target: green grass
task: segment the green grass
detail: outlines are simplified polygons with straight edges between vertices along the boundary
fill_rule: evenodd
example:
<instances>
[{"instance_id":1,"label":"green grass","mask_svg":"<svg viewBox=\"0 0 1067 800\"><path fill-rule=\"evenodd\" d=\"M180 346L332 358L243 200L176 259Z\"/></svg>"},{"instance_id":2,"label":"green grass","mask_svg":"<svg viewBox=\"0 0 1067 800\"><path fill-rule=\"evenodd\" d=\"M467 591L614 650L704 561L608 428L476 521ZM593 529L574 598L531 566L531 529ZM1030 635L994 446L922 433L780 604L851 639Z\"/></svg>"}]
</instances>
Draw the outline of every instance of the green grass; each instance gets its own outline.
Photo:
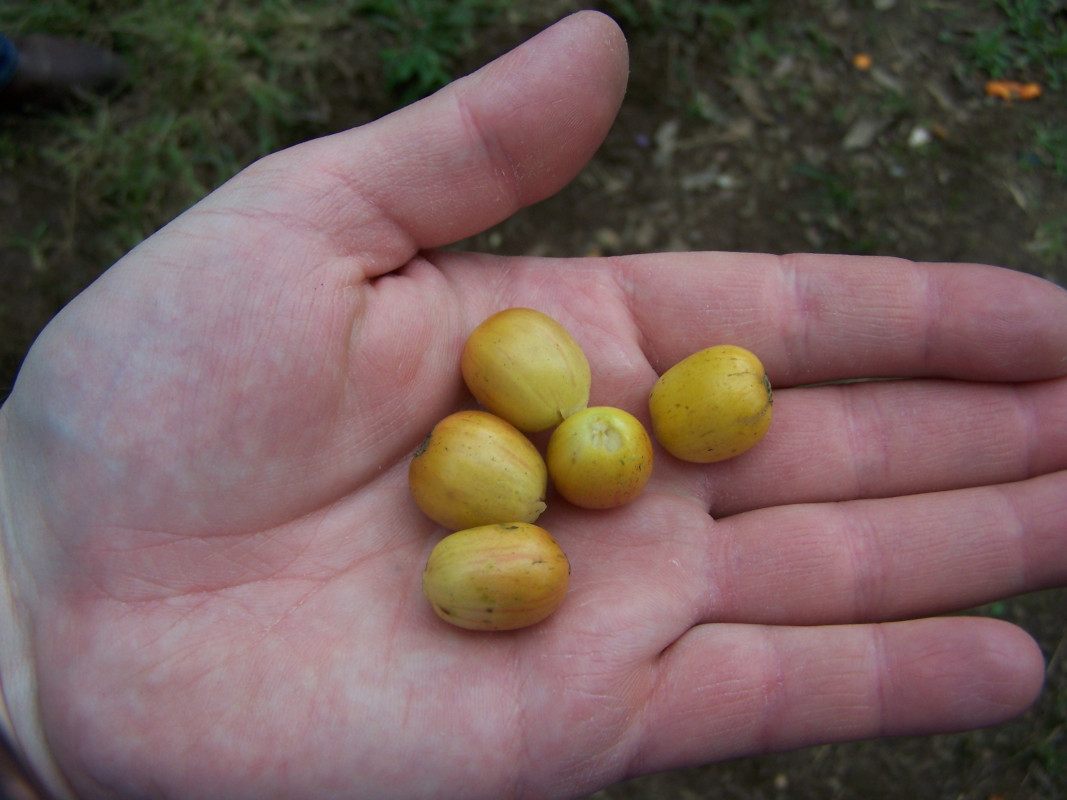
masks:
<instances>
[{"instance_id":1,"label":"green grass","mask_svg":"<svg viewBox=\"0 0 1067 800\"><path fill-rule=\"evenodd\" d=\"M114 258L255 159L294 142L328 132L332 113L328 77L355 70L373 73L364 82L380 88L382 112L424 96L452 80L486 50L483 32L504 25L534 27L586 5L577 0L222 0L102 0L90 4L80 0L8 0L0 6L0 30L15 34L38 31L72 35L116 50L131 64L131 91L125 98L35 122L31 130L0 129L0 169L46 170L64 180L71 214L92 215L104 259ZM818 21L808 21L810 42L778 29L782 4L767 0L708 3L701 0L603 0L599 5L633 33L672 37L680 51L667 81L684 95L680 103L694 118L710 120L716 115L705 79L694 66L708 49L722 53L723 69L732 76L761 78L791 48L814 47L836 59L832 44L818 41ZM996 76L1020 74L1040 78L1050 90L1067 85L1067 20L1045 0L982 0L994 23L976 31L964 47L973 67ZM1067 141L1062 128L1050 124L1035 129L1033 151L1062 178L1067 170ZM75 219L62 231L55 225L36 238L39 259L73 246ZM800 77L793 77L797 110L813 90ZM362 31L360 59L354 63L352 31Z\"/></svg>"},{"instance_id":2,"label":"green grass","mask_svg":"<svg viewBox=\"0 0 1067 800\"><path fill-rule=\"evenodd\" d=\"M1042 263L1051 264L1067 260L1067 216L1060 216L1044 221L1037 226L1033 239L1027 245L1027 250L1039 259Z\"/></svg>"},{"instance_id":3,"label":"green grass","mask_svg":"<svg viewBox=\"0 0 1067 800\"><path fill-rule=\"evenodd\" d=\"M630 30L668 32L684 35L678 39L684 48L695 50L711 41L718 42L728 53L730 74L751 74L762 68L760 61L769 56L772 45L768 40L768 29L773 21L774 0L739 0L711 3L700 0L609 0L601 4L602 9ZM694 76L682 75L683 80L694 80Z\"/></svg>"},{"instance_id":4,"label":"green grass","mask_svg":"<svg viewBox=\"0 0 1067 800\"><path fill-rule=\"evenodd\" d=\"M36 156L65 176L71 197L92 197L93 210L115 233L114 250L125 249L256 158L293 140L302 124L315 117L316 109L305 99L317 96L316 68L326 33L341 20L341 6L321 0L300 3L289 0L268 0L257 5L231 2L148 0L137 4L105 3L102 9L75 2L42 3L12 0L0 9L0 26L11 34L38 31L70 35L111 48L126 58L131 68L131 100L103 102L76 114L57 114L37 124L42 143L33 154L15 153L12 158L28 169ZM9 139L0 150L14 147Z\"/></svg>"},{"instance_id":5,"label":"green grass","mask_svg":"<svg viewBox=\"0 0 1067 800\"><path fill-rule=\"evenodd\" d=\"M667 29L692 34L699 32L719 37L727 37L742 28L765 20L773 3L768 0L734 0L730 2L709 3L702 0L610 0L603 4L603 9L624 24L637 28Z\"/></svg>"},{"instance_id":6,"label":"green grass","mask_svg":"<svg viewBox=\"0 0 1067 800\"><path fill-rule=\"evenodd\" d=\"M1050 700L1048 717L1033 746L1034 756L1047 775L1060 782L1067 782L1067 690L1060 688ZM1065 635L1048 658L1048 668L1050 672L1058 671L1062 673L1064 660L1067 660L1067 635Z\"/></svg>"},{"instance_id":7,"label":"green grass","mask_svg":"<svg viewBox=\"0 0 1067 800\"><path fill-rule=\"evenodd\" d=\"M963 47L963 54L976 71L993 79L1008 79L1037 82L1050 97L1047 101L1063 103L1061 95L1067 88L1067 16L1061 4L1047 0L982 0L984 9L995 13L996 23L976 29ZM1031 150L1059 179L1067 178L1067 128L1059 124L1039 123L1034 126Z\"/></svg>"},{"instance_id":8,"label":"green grass","mask_svg":"<svg viewBox=\"0 0 1067 800\"><path fill-rule=\"evenodd\" d=\"M113 49L131 65L130 93L116 101L103 101L73 114L58 114L33 121L31 137L6 129L0 133L0 164L6 169L55 170L66 182L70 208L93 214L110 239L103 248L108 259L117 256L255 159L302 139L325 133L329 111L321 75L342 72L351 58L349 32L360 27L379 47L357 67L379 70L387 104L401 105L436 89L453 79L458 61L477 44L475 33L505 1L467 0L447 4L433 0L267 0L255 3L232 0L144 0L140 3L10 0L0 7L0 29L11 35L35 32L69 35ZM50 230L43 238L65 235Z\"/></svg>"},{"instance_id":9,"label":"green grass","mask_svg":"<svg viewBox=\"0 0 1067 800\"><path fill-rule=\"evenodd\" d=\"M471 53L486 51L479 34L494 23L539 25L583 6L579 0L543 3L536 0L294 0L146 0L136 3L107 0L90 4L77 0L9 0L0 6L0 29L13 36L34 31L68 35L115 50L131 65L130 93L112 102L104 101L75 114L59 114L33 123L32 135L0 130L0 164L6 169L48 170L63 177L71 214L92 215L105 261L118 256L255 159L295 142L327 132L331 109L323 75L373 71L363 80L381 90L382 113L436 91L468 67ZM645 30L697 31L725 38L764 19L772 0L709 4L692 0L608 0L603 7L626 24ZM49 253L93 244L72 239L76 218L63 230L46 230L34 253ZM360 59L353 59L353 30L362 32ZM748 37L749 49L758 43L758 32Z\"/></svg>"},{"instance_id":10,"label":"green grass","mask_svg":"<svg viewBox=\"0 0 1067 800\"><path fill-rule=\"evenodd\" d=\"M42 246L48 231L48 223L40 222L31 230L27 233L17 233L11 236L8 245L13 248L25 251L29 256L32 269L39 274L46 268L47 259Z\"/></svg>"},{"instance_id":11,"label":"green grass","mask_svg":"<svg viewBox=\"0 0 1067 800\"><path fill-rule=\"evenodd\" d=\"M367 0L357 5L359 12L366 15L378 29L391 37L393 44L382 47L380 54L386 83L403 103L412 102L444 86L454 78L456 60L475 46L475 32L492 22L504 9L504 3L488 0L456 0L447 4L436 0Z\"/></svg>"},{"instance_id":12,"label":"green grass","mask_svg":"<svg viewBox=\"0 0 1067 800\"><path fill-rule=\"evenodd\" d=\"M964 50L977 69L996 79L1012 78L1042 82L1048 89L1057 90L1067 88L1067 16L1063 12L1061 4L1044 0L983 0L982 4L986 9L996 9L1000 21L991 27L976 30Z\"/></svg>"},{"instance_id":13,"label":"green grass","mask_svg":"<svg viewBox=\"0 0 1067 800\"><path fill-rule=\"evenodd\" d=\"M1067 179L1067 128L1042 122L1035 125L1034 132L1035 149L1042 160L1051 167L1057 176L1063 179Z\"/></svg>"}]
</instances>

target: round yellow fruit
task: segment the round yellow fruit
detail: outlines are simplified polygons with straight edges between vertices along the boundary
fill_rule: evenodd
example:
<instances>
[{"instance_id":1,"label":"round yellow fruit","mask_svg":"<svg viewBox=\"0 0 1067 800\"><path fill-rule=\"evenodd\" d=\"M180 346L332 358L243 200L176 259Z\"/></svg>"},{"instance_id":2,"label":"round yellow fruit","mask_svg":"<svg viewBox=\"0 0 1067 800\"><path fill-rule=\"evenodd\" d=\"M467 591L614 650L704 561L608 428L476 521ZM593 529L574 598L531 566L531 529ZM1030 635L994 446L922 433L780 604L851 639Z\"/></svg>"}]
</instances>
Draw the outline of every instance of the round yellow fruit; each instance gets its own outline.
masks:
<instances>
[{"instance_id":1,"label":"round yellow fruit","mask_svg":"<svg viewBox=\"0 0 1067 800\"><path fill-rule=\"evenodd\" d=\"M539 311L526 308L512 308L494 314L483 322L470 335L461 354L461 371L466 384L478 402L490 411L526 433L546 430L587 405L590 391L591 377L589 364L579 345L557 321Z\"/></svg>"},{"instance_id":2,"label":"round yellow fruit","mask_svg":"<svg viewBox=\"0 0 1067 800\"><path fill-rule=\"evenodd\" d=\"M711 463L739 455L757 444L767 432L772 419L773 399L771 386L762 364L754 354L743 348L731 345L722 345L705 349L691 355L667 370L657 381L650 395L649 404L654 436L667 451L681 460L699 463Z\"/></svg>"},{"instance_id":3,"label":"round yellow fruit","mask_svg":"<svg viewBox=\"0 0 1067 800\"><path fill-rule=\"evenodd\" d=\"M511 523L475 527L455 532L441 540L432 550L423 574L422 589L437 615L453 625L472 630L511 630L536 624L557 610L562 603L569 587L570 566L566 555L549 533L535 524Z\"/></svg>"},{"instance_id":4,"label":"round yellow fruit","mask_svg":"<svg viewBox=\"0 0 1067 800\"><path fill-rule=\"evenodd\" d=\"M535 446L518 430L503 420L483 410L458 411L440 421L416 451L409 467L409 487L415 502L428 517L453 531L498 522L534 522L544 510L547 485L546 464Z\"/></svg>"},{"instance_id":5,"label":"round yellow fruit","mask_svg":"<svg viewBox=\"0 0 1067 800\"><path fill-rule=\"evenodd\" d=\"M546 462L551 481L562 496L578 506L593 509L612 508L630 502L642 492L651 477L653 462L652 444L648 434L640 421L626 411L614 407L594 406L575 413L562 422L552 433L546 450Z\"/></svg>"}]
</instances>

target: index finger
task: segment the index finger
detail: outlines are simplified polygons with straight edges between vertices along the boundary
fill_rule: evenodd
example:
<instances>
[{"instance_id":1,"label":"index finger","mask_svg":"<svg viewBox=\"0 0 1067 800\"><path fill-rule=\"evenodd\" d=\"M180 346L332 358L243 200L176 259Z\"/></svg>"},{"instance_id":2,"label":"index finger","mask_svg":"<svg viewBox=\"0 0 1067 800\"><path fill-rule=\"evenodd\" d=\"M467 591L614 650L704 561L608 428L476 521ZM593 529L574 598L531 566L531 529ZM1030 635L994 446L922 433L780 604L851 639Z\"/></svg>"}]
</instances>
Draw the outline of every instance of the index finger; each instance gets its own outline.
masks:
<instances>
[{"instance_id":1,"label":"index finger","mask_svg":"<svg viewBox=\"0 0 1067 800\"><path fill-rule=\"evenodd\" d=\"M849 379L934 375L969 380L1021 381L1057 377L1067 373L1067 292L1046 280L994 267L956 264L920 264L892 258L813 255L781 256L717 253L642 257L625 260L620 264L644 352L658 374L693 351L726 342L746 347L760 356L774 385L785 386Z\"/></svg>"}]
</instances>

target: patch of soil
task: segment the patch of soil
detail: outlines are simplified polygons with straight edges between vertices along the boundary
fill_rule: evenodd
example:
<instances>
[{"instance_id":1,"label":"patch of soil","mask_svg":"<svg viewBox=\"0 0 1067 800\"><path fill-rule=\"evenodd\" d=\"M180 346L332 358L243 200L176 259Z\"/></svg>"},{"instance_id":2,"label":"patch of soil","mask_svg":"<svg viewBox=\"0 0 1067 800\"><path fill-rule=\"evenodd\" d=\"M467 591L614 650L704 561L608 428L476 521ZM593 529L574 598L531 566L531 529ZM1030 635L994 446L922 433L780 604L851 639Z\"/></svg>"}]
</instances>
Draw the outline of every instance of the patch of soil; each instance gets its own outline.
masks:
<instances>
[{"instance_id":1,"label":"patch of soil","mask_svg":"<svg viewBox=\"0 0 1067 800\"><path fill-rule=\"evenodd\" d=\"M781 4L776 24L794 35L777 37L789 47L747 61L753 74L729 75L728 53L679 44L677 35L631 32L631 85L617 123L594 162L570 188L470 243L481 248L560 255L692 249L873 253L920 260L992 263L1067 282L1067 242L1058 249L1046 237L1067 225L1067 178L1055 175L1047 155L1034 148L1036 125L1067 125L1067 107L1061 96L1011 104L985 97L984 77L961 63L958 44L975 25L974 13L953 16L946 11L965 3L938 3L938 13L916 3L899 2L884 11L832 3ZM860 71L851 62L857 52L871 55L872 68Z\"/></svg>"}]
</instances>

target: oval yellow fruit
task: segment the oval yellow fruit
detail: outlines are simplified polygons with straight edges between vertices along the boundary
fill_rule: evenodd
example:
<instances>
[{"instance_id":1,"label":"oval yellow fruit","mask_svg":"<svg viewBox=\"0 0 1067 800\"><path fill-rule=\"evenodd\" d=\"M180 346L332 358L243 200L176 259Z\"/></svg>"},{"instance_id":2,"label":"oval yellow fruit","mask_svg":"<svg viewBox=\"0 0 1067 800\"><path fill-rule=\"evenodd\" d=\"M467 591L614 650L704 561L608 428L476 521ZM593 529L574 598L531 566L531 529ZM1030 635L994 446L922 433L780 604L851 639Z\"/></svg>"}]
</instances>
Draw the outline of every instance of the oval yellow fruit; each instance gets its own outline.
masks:
<instances>
[{"instance_id":1,"label":"oval yellow fruit","mask_svg":"<svg viewBox=\"0 0 1067 800\"><path fill-rule=\"evenodd\" d=\"M564 552L549 533L534 524L512 523L476 527L455 532L441 540L432 550L423 574L422 589L437 615L453 625L472 630L511 630L536 624L555 612L562 603L569 587L570 565Z\"/></svg>"},{"instance_id":2,"label":"oval yellow fruit","mask_svg":"<svg viewBox=\"0 0 1067 800\"><path fill-rule=\"evenodd\" d=\"M590 391L591 377L589 363L580 347L562 325L544 313L529 308L510 308L493 315L480 324L469 336L461 355L461 371L468 388L481 405L526 433L546 430L587 405Z\"/></svg>"},{"instance_id":3,"label":"oval yellow fruit","mask_svg":"<svg viewBox=\"0 0 1067 800\"><path fill-rule=\"evenodd\" d=\"M767 432L772 419L773 399L771 386L762 364L752 352L738 346L720 345L694 353L672 367L659 378L650 394L649 405L654 436L667 451L681 460L699 463L711 463L739 455L757 444Z\"/></svg>"},{"instance_id":4,"label":"oval yellow fruit","mask_svg":"<svg viewBox=\"0 0 1067 800\"><path fill-rule=\"evenodd\" d=\"M552 433L546 450L546 459L550 480L563 497L581 507L593 509L613 508L628 503L643 491L651 476L653 461L652 443L642 423L625 410L604 406L594 406L578 412L564 420Z\"/></svg>"},{"instance_id":5,"label":"oval yellow fruit","mask_svg":"<svg viewBox=\"0 0 1067 800\"><path fill-rule=\"evenodd\" d=\"M428 517L451 530L456 530L494 523L515 521L534 522L544 510L547 485L547 468L538 450L521 432L503 420L483 410L458 411L440 421L416 451L409 466L409 488L416 503Z\"/></svg>"}]
</instances>

